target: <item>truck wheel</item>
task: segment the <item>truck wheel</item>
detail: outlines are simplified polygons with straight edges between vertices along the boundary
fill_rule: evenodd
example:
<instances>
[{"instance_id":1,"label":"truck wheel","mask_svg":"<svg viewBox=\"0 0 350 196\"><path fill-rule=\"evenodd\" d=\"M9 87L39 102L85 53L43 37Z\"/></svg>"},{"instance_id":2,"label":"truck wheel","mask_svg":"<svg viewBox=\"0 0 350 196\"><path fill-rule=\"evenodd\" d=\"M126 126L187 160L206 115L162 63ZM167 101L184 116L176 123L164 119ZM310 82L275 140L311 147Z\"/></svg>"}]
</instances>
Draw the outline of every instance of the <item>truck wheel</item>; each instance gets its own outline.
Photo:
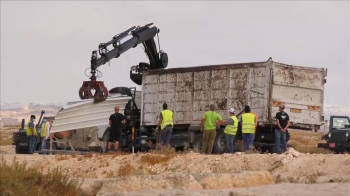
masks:
<instances>
[{"instance_id":1,"label":"truck wheel","mask_svg":"<svg viewBox=\"0 0 350 196\"><path fill-rule=\"evenodd\" d=\"M214 152L220 154L225 153L226 151L226 139L224 131L221 128L217 133L214 144Z\"/></svg>"},{"instance_id":2,"label":"truck wheel","mask_svg":"<svg viewBox=\"0 0 350 196\"><path fill-rule=\"evenodd\" d=\"M203 135L202 134L198 134L194 139L192 146L193 144L193 149L199 153L201 152L202 146Z\"/></svg>"}]
</instances>

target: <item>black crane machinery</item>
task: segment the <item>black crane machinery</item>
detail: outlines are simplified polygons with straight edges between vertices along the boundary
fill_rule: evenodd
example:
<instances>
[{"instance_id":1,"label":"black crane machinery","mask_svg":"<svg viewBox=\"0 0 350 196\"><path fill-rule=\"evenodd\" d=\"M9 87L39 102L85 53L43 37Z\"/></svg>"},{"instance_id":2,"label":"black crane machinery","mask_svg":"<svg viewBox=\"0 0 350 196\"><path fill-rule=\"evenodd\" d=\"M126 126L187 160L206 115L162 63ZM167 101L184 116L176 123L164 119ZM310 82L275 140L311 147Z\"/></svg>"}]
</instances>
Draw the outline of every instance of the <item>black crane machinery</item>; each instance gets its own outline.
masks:
<instances>
[{"instance_id":1,"label":"black crane machinery","mask_svg":"<svg viewBox=\"0 0 350 196\"><path fill-rule=\"evenodd\" d=\"M91 75L89 79L91 81L84 81L82 86L79 91L79 95L81 99L87 99L94 98L95 101L105 101L108 95L108 91L103 82L95 80L102 75L97 69L99 67L105 64L114 58L118 58L121 54L132 48L135 48L137 45L142 43L146 54L149 60L149 63L141 62L137 65L131 67L130 74L130 78L135 84L142 85L142 73L147 70L162 69L166 68L168 64L168 57L166 53L160 50L159 41L158 37L158 42L159 50L157 50L156 44L154 38L160 31L157 27L153 26L152 28L153 23L145 25L136 27L134 26L123 32L114 36L109 42L99 44L98 50L92 51L90 71ZM124 39L129 36L133 36L130 38L123 42L120 42ZM112 45L114 49L110 50L106 47ZM92 90L96 90L93 96Z\"/></svg>"}]
</instances>

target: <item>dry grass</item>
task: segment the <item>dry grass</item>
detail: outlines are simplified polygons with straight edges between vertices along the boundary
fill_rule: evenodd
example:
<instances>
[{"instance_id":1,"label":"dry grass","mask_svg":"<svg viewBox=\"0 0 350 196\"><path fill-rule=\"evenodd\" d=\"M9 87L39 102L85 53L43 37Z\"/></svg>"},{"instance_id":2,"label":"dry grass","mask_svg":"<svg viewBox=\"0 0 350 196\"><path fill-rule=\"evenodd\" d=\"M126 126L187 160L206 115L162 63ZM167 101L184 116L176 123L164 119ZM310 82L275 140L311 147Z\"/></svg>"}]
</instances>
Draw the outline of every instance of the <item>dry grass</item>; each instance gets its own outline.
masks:
<instances>
[{"instance_id":1,"label":"dry grass","mask_svg":"<svg viewBox=\"0 0 350 196\"><path fill-rule=\"evenodd\" d=\"M326 133L317 133L309 131L289 131L291 138L291 142L292 144L303 145L312 145L317 146L318 143L325 142L320 138Z\"/></svg>"},{"instance_id":2,"label":"dry grass","mask_svg":"<svg viewBox=\"0 0 350 196\"><path fill-rule=\"evenodd\" d=\"M174 158L175 156L174 154L170 154L166 155L162 154L153 154L155 155L150 154L146 154L142 156L140 161L143 163L146 163L150 165L163 164L167 163L170 159Z\"/></svg>"},{"instance_id":3,"label":"dry grass","mask_svg":"<svg viewBox=\"0 0 350 196\"><path fill-rule=\"evenodd\" d=\"M0 133L0 146L11 145L12 145L12 136L9 136L3 133Z\"/></svg>"},{"instance_id":4,"label":"dry grass","mask_svg":"<svg viewBox=\"0 0 350 196\"><path fill-rule=\"evenodd\" d=\"M79 156L77 159L77 161L82 161L83 160L83 156Z\"/></svg>"},{"instance_id":5,"label":"dry grass","mask_svg":"<svg viewBox=\"0 0 350 196\"><path fill-rule=\"evenodd\" d=\"M11 196L24 195L47 195L58 196L79 195L80 191L79 189L81 184L76 180L71 178L68 173L60 169L55 169L44 174L40 171L32 169L27 169L25 161L21 163L14 159L11 165L4 160L3 156L0 163L0 175L1 179L0 184L0 195L7 195Z\"/></svg>"},{"instance_id":6,"label":"dry grass","mask_svg":"<svg viewBox=\"0 0 350 196\"><path fill-rule=\"evenodd\" d=\"M333 154L333 152L327 149L324 149L318 148L318 143L325 143L325 141L320 138L326 133L317 133L309 131L289 131L291 138L290 144L292 145L294 149L302 153L319 154Z\"/></svg>"},{"instance_id":7,"label":"dry grass","mask_svg":"<svg viewBox=\"0 0 350 196\"><path fill-rule=\"evenodd\" d=\"M71 157L68 155L55 155L55 159L58 161L61 161L69 159Z\"/></svg>"},{"instance_id":8,"label":"dry grass","mask_svg":"<svg viewBox=\"0 0 350 196\"><path fill-rule=\"evenodd\" d=\"M106 178L111 178L115 177L115 175L113 171L108 171L110 172L106 172Z\"/></svg>"},{"instance_id":9,"label":"dry grass","mask_svg":"<svg viewBox=\"0 0 350 196\"><path fill-rule=\"evenodd\" d=\"M141 155L141 160L139 160L143 163L146 163L150 165L163 164L167 163L170 159L174 158L177 154L175 148L171 148L158 145L155 150L151 150L149 153Z\"/></svg>"},{"instance_id":10,"label":"dry grass","mask_svg":"<svg viewBox=\"0 0 350 196\"><path fill-rule=\"evenodd\" d=\"M88 159L93 157L93 153L88 153L86 154L85 155L84 153L83 158Z\"/></svg>"},{"instance_id":11,"label":"dry grass","mask_svg":"<svg viewBox=\"0 0 350 196\"><path fill-rule=\"evenodd\" d=\"M134 168L130 163L128 160L127 162L121 163L121 165L118 170L118 176L128 176L132 174L134 170Z\"/></svg>"},{"instance_id":12,"label":"dry grass","mask_svg":"<svg viewBox=\"0 0 350 196\"><path fill-rule=\"evenodd\" d=\"M162 146L161 145L157 145L156 148L156 149L150 151L149 154L159 154L166 155L175 154L177 153L175 148Z\"/></svg>"}]
</instances>

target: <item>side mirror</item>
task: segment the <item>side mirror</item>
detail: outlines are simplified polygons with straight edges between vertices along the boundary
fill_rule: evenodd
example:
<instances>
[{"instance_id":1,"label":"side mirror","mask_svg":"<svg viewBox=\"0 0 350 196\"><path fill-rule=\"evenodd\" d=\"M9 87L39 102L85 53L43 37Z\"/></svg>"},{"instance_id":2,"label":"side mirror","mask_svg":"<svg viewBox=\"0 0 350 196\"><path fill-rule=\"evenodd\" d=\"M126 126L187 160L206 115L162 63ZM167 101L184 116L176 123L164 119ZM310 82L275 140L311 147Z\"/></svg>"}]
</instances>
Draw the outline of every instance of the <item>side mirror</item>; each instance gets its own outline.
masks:
<instances>
[{"instance_id":1,"label":"side mirror","mask_svg":"<svg viewBox=\"0 0 350 196\"><path fill-rule=\"evenodd\" d=\"M345 124L345 128L350 128L350 124Z\"/></svg>"}]
</instances>

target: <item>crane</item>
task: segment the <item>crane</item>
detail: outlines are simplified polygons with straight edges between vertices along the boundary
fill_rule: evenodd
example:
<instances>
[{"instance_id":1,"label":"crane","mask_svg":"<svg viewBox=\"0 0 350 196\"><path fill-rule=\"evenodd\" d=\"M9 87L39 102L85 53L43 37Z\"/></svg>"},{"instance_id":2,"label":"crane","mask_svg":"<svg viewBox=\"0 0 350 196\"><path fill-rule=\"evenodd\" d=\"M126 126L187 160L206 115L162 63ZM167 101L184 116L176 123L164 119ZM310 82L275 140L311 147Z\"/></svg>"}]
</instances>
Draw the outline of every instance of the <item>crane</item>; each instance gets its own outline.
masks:
<instances>
[{"instance_id":1,"label":"crane","mask_svg":"<svg viewBox=\"0 0 350 196\"><path fill-rule=\"evenodd\" d=\"M153 26L152 28L153 23L145 25L136 27L134 26L121 33L116 35L109 41L105 43L100 43L97 50L92 51L90 63L91 63L90 68L91 72L90 81L83 81L83 84L79 91L79 95L81 99L88 99L93 98L97 101L102 101L106 100L108 95L108 91L105 86L103 81L97 81L97 77L100 77L101 73L96 69L105 64L114 58L118 58L121 54L127 51L132 48L135 48L137 45L142 44L144 48L146 54L149 60L149 63L141 62L137 65L131 67L130 74L130 78L135 84L142 85L142 75L143 71L158 69L163 69L167 67L168 63L168 55L164 51L160 50L159 41L159 37L158 40L159 52L157 49L154 39L153 39L160 31L157 27ZM124 39L129 36L133 36L130 38L123 42L120 41ZM113 50L108 50L108 46L113 45ZM92 90L96 90L93 96Z\"/></svg>"}]
</instances>

